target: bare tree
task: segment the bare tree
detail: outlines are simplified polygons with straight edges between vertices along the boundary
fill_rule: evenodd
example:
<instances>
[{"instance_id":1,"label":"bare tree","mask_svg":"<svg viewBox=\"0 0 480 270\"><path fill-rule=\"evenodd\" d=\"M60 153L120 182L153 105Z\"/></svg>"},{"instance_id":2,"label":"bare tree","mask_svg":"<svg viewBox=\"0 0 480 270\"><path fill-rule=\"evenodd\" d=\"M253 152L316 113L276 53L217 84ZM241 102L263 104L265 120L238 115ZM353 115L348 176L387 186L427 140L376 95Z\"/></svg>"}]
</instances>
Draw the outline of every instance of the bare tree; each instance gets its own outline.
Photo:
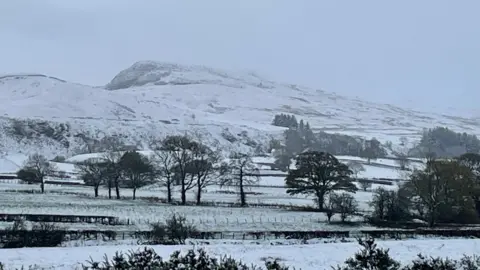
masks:
<instances>
[{"instance_id":1,"label":"bare tree","mask_svg":"<svg viewBox=\"0 0 480 270\"><path fill-rule=\"evenodd\" d=\"M368 189L372 187L372 183L368 181L362 180L360 181L358 181L363 191L367 191Z\"/></svg>"},{"instance_id":2,"label":"bare tree","mask_svg":"<svg viewBox=\"0 0 480 270\"><path fill-rule=\"evenodd\" d=\"M230 157L230 161L228 167L229 172L227 177L222 181L222 185L233 185L239 188L240 202L241 206L243 207L247 205L246 200L245 186L253 184L258 183L260 179L259 174L259 170L253 162L250 155L243 153L237 152L233 152Z\"/></svg>"},{"instance_id":3,"label":"bare tree","mask_svg":"<svg viewBox=\"0 0 480 270\"><path fill-rule=\"evenodd\" d=\"M331 222L331 218L335 215L335 197L338 196L334 193L330 193L327 201L325 204L325 211L329 223Z\"/></svg>"},{"instance_id":4,"label":"bare tree","mask_svg":"<svg viewBox=\"0 0 480 270\"><path fill-rule=\"evenodd\" d=\"M113 189L115 186L116 199L121 199L120 192L120 182L122 174L122 169L119 163L121 156L121 152L113 150L105 152L101 158L105 164L106 170L105 183L108 189L109 199L113 198L111 194Z\"/></svg>"},{"instance_id":5,"label":"bare tree","mask_svg":"<svg viewBox=\"0 0 480 270\"><path fill-rule=\"evenodd\" d=\"M81 163L75 165L80 173L81 177L84 181L86 185L94 187L94 196L98 198L99 192L99 188L105 181L108 172L107 168L108 164L105 162L97 162L93 160L87 160Z\"/></svg>"},{"instance_id":6,"label":"bare tree","mask_svg":"<svg viewBox=\"0 0 480 270\"><path fill-rule=\"evenodd\" d=\"M443 200L443 195L446 189L446 182L444 179L440 178L438 174L433 172L431 173L417 172L411 175L410 183L416 197L419 200L418 203L424 206L426 214L428 215L428 221L430 226L434 226L437 216L438 207L442 204Z\"/></svg>"},{"instance_id":7,"label":"bare tree","mask_svg":"<svg viewBox=\"0 0 480 270\"><path fill-rule=\"evenodd\" d=\"M403 137L400 137L400 146L395 152L396 158L395 162L399 165L401 171L402 170L406 170L410 163L410 161L408 158L409 151L408 144L408 140L405 136L401 136Z\"/></svg>"},{"instance_id":8,"label":"bare tree","mask_svg":"<svg viewBox=\"0 0 480 270\"><path fill-rule=\"evenodd\" d=\"M378 220L384 220L388 221L395 222L408 219L410 216L410 210L411 208L410 201L402 185L401 187L400 185L399 190L386 190L385 188L381 187L374 190L373 193L372 199L369 203L373 210L371 217Z\"/></svg>"},{"instance_id":9,"label":"bare tree","mask_svg":"<svg viewBox=\"0 0 480 270\"><path fill-rule=\"evenodd\" d=\"M198 143L193 140L187 135L179 136L178 134L173 136L167 136L162 142L162 149L169 152L175 163L175 167L173 168L175 178L181 186L181 201L182 205L186 205L186 192L194 187L195 184L193 175L187 178L188 170L188 164L192 161L193 157L193 152Z\"/></svg>"},{"instance_id":10,"label":"bare tree","mask_svg":"<svg viewBox=\"0 0 480 270\"><path fill-rule=\"evenodd\" d=\"M172 192L174 181L174 170L176 163L171 153L162 147L162 140L154 139L150 143L150 149L152 149L154 154L152 161L155 165L157 172L157 176L162 179L161 183L167 188L167 202L170 203L172 202Z\"/></svg>"},{"instance_id":11,"label":"bare tree","mask_svg":"<svg viewBox=\"0 0 480 270\"><path fill-rule=\"evenodd\" d=\"M396 154L396 158L395 162L399 165L400 169L401 170L405 171L409 165L410 164L410 160L408 159L408 155L404 152L399 152Z\"/></svg>"},{"instance_id":12,"label":"bare tree","mask_svg":"<svg viewBox=\"0 0 480 270\"><path fill-rule=\"evenodd\" d=\"M340 214L341 220L343 222L345 222L348 217L354 214L358 211L358 203L352 195L347 193L343 193L339 195L338 194L334 194L331 198L332 199L333 209Z\"/></svg>"},{"instance_id":13,"label":"bare tree","mask_svg":"<svg viewBox=\"0 0 480 270\"><path fill-rule=\"evenodd\" d=\"M57 169L55 165L49 162L47 158L37 153L36 154L30 155L24 165L22 170L20 170L17 174L21 180L29 180L35 182L40 183L41 191L43 194L45 191L45 177L50 174ZM30 175L27 179L25 179L25 175Z\"/></svg>"},{"instance_id":14,"label":"bare tree","mask_svg":"<svg viewBox=\"0 0 480 270\"><path fill-rule=\"evenodd\" d=\"M360 162L355 160L352 160L347 163L347 164L349 168L353 173L356 179L358 180L358 175L360 172L364 172L365 170L364 166Z\"/></svg>"},{"instance_id":15,"label":"bare tree","mask_svg":"<svg viewBox=\"0 0 480 270\"><path fill-rule=\"evenodd\" d=\"M197 187L196 196L196 204L199 205L201 204L201 195L203 190L209 185L216 183L220 178L226 170L226 165L219 164L221 160L221 156L219 151L212 150L211 148L199 142L193 150L193 158L189 165L189 173L194 176L195 180L195 186Z\"/></svg>"},{"instance_id":16,"label":"bare tree","mask_svg":"<svg viewBox=\"0 0 480 270\"><path fill-rule=\"evenodd\" d=\"M127 151L121 158L119 162L122 169L123 175L125 177L126 183L128 188L132 188L132 199L135 200L136 198L136 190L141 187L149 184L153 182L155 170L153 165L148 158L139 153L135 151Z\"/></svg>"}]
</instances>

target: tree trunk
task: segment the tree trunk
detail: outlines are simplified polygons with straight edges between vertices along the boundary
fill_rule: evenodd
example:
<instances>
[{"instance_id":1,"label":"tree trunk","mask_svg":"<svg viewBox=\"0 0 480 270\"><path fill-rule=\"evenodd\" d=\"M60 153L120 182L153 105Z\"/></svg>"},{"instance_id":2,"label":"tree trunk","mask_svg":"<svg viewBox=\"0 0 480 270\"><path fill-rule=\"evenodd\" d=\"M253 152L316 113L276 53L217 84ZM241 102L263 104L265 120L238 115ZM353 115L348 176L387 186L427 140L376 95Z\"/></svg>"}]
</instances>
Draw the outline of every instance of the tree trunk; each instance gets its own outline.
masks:
<instances>
[{"instance_id":1,"label":"tree trunk","mask_svg":"<svg viewBox=\"0 0 480 270\"><path fill-rule=\"evenodd\" d=\"M184 186L182 183L181 198L181 203L182 205L186 205L186 191Z\"/></svg>"},{"instance_id":2,"label":"tree trunk","mask_svg":"<svg viewBox=\"0 0 480 270\"><path fill-rule=\"evenodd\" d=\"M108 198L111 199L112 199L112 188L110 184L108 187Z\"/></svg>"},{"instance_id":3,"label":"tree trunk","mask_svg":"<svg viewBox=\"0 0 480 270\"><path fill-rule=\"evenodd\" d=\"M99 195L99 186L95 186L94 189L94 195L96 199Z\"/></svg>"},{"instance_id":4,"label":"tree trunk","mask_svg":"<svg viewBox=\"0 0 480 270\"><path fill-rule=\"evenodd\" d=\"M115 183L116 197L116 199L120 199L120 192L119 183L117 180Z\"/></svg>"},{"instance_id":5,"label":"tree trunk","mask_svg":"<svg viewBox=\"0 0 480 270\"><path fill-rule=\"evenodd\" d=\"M136 188L133 188L133 195L132 199L135 200L136 198Z\"/></svg>"},{"instance_id":6,"label":"tree trunk","mask_svg":"<svg viewBox=\"0 0 480 270\"><path fill-rule=\"evenodd\" d=\"M327 219L330 224L331 220L331 219L333 215L333 212L329 210L327 213Z\"/></svg>"},{"instance_id":7,"label":"tree trunk","mask_svg":"<svg viewBox=\"0 0 480 270\"><path fill-rule=\"evenodd\" d=\"M181 182L181 203L182 205L186 205L186 191L185 182L185 178L183 178L183 180Z\"/></svg>"},{"instance_id":8,"label":"tree trunk","mask_svg":"<svg viewBox=\"0 0 480 270\"><path fill-rule=\"evenodd\" d=\"M167 188L167 202L170 203L172 202L172 186L171 188L172 184L171 179L169 179L166 186Z\"/></svg>"},{"instance_id":9,"label":"tree trunk","mask_svg":"<svg viewBox=\"0 0 480 270\"><path fill-rule=\"evenodd\" d=\"M323 211L324 209L325 196L325 192L319 192L316 194L317 198L317 204L319 211Z\"/></svg>"},{"instance_id":10,"label":"tree trunk","mask_svg":"<svg viewBox=\"0 0 480 270\"><path fill-rule=\"evenodd\" d=\"M244 190L243 181L243 177L241 174L240 178L241 177L239 182L240 190L240 201L241 207L245 207L246 205L246 195Z\"/></svg>"},{"instance_id":11,"label":"tree trunk","mask_svg":"<svg viewBox=\"0 0 480 270\"><path fill-rule=\"evenodd\" d=\"M202 188L200 184L198 182L197 187L196 201L196 205L200 205L201 203L201 196Z\"/></svg>"},{"instance_id":12,"label":"tree trunk","mask_svg":"<svg viewBox=\"0 0 480 270\"><path fill-rule=\"evenodd\" d=\"M317 200L317 206L319 211L323 211L323 204L324 202L322 197L322 199L318 197Z\"/></svg>"},{"instance_id":13,"label":"tree trunk","mask_svg":"<svg viewBox=\"0 0 480 270\"><path fill-rule=\"evenodd\" d=\"M41 189L41 193L44 193L45 191L45 183L43 177L41 180L41 186L40 184Z\"/></svg>"}]
</instances>

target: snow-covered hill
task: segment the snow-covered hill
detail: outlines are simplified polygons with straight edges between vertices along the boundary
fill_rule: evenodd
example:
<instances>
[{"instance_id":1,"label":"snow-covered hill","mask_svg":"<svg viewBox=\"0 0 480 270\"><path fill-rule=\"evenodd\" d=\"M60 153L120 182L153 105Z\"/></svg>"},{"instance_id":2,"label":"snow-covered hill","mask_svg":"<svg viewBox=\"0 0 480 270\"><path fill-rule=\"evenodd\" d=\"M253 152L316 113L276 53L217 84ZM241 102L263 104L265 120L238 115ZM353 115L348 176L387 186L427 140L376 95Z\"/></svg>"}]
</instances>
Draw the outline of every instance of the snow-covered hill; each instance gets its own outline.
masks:
<instances>
[{"instance_id":1,"label":"snow-covered hill","mask_svg":"<svg viewBox=\"0 0 480 270\"><path fill-rule=\"evenodd\" d=\"M238 140L233 143L234 147L248 147L252 140L266 142L270 135L279 135L283 128L270 126L274 115L280 113L294 114L310 122L311 126L329 131L395 141L400 135L417 136L422 129L439 125L447 126L455 130L479 134L480 124L478 120L403 109L395 106L374 103L340 96L321 90L272 82L253 73L227 72L199 66L185 66L160 62L145 61L136 63L119 74L103 88L70 83L53 77L35 74L20 74L0 76L0 98L2 102L0 123L3 128L0 137L4 152L25 152L42 150L52 154L67 155L85 143L86 139L99 139L106 135L121 135L131 144L144 144L149 137L188 131L203 134L205 140L225 146L232 146L232 136Z\"/></svg>"}]
</instances>

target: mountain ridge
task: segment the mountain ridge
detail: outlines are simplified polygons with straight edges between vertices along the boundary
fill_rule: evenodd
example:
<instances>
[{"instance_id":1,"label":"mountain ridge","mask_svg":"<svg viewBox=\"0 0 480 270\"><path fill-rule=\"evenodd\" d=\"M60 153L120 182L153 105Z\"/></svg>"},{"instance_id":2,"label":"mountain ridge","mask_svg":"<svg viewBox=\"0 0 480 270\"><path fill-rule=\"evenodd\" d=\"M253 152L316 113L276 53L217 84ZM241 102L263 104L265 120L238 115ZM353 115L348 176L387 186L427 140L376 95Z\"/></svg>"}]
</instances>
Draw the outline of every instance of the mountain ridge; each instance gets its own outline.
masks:
<instances>
[{"instance_id":1,"label":"mountain ridge","mask_svg":"<svg viewBox=\"0 0 480 270\"><path fill-rule=\"evenodd\" d=\"M395 143L402 134L416 139L424 127L446 126L454 130L479 134L480 126L478 119L444 115L405 109L396 106L371 102L342 96L322 90L271 81L251 72L230 72L197 65L181 65L173 63L150 61L140 61L121 71L104 87L96 87L73 83L50 76L39 74L13 74L0 76L0 98L9 106L2 106L0 124L3 128L0 137L5 152L18 151L17 147L23 147L27 152L47 149L51 152L69 154L72 147L82 144L74 135L78 133L86 133L94 139L112 135L122 135L130 143L144 146L150 137L183 132L196 132L211 143L231 148L251 149L245 142L251 140L264 144L272 137L279 136L284 128L271 126L273 115L281 113L294 114L299 118L309 121L313 129L369 137L375 137L383 141L389 140ZM50 122L61 131L60 124L68 124L70 136L63 135L69 146L65 148L66 143L39 138L35 141L11 136L12 125L19 122L38 121ZM238 139L235 143L226 140L222 134L228 132ZM247 132L248 138L242 138L242 132Z\"/></svg>"}]
</instances>

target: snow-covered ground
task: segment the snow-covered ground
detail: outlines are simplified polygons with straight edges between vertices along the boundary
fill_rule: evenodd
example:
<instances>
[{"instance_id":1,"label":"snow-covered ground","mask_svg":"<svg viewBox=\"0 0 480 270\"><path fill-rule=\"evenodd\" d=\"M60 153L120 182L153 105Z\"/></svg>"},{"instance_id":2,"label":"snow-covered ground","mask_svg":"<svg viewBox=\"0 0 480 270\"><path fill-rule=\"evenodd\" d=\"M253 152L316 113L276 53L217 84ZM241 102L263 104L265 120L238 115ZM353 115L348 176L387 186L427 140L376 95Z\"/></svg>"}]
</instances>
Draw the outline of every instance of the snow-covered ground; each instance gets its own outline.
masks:
<instances>
[{"instance_id":1,"label":"snow-covered ground","mask_svg":"<svg viewBox=\"0 0 480 270\"><path fill-rule=\"evenodd\" d=\"M355 243L328 243L324 244L296 245L226 245L222 244L202 246L151 246L162 258L168 258L171 253L176 250L186 251L191 248L204 248L208 254L219 257L223 255L231 256L248 264L263 266L266 260L277 259L283 263L297 269L308 270L331 269L330 267L342 263L359 249L359 245ZM102 261L105 253L110 259L117 251L127 252L144 246L94 246L92 247L48 248L0 249L0 260L6 264L7 270L35 264L46 269L66 270L81 269L81 265L91 258L96 261ZM420 240L398 241L378 241L379 247L388 248L392 257L405 264L409 263L420 253L427 256L439 257L448 257L452 259L460 259L464 254L471 255L480 253L480 240L472 239L458 239L454 240Z\"/></svg>"},{"instance_id":2,"label":"snow-covered ground","mask_svg":"<svg viewBox=\"0 0 480 270\"><path fill-rule=\"evenodd\" d=\"M0 204L4 213L78 214L83 215L112 215L118 217L123 221L127 221L134 226L119 227L115 230L124 230L147 229L149 223L166 217L170 213L175 212L184 214L202 230L221 231L287 230L333 230L339 228L335 225L327 224L325 213L315 213L295 212L278 209L256 208L243 209L239 208L213 207L201 207L165 205L151 200L150 198L166 198L166 188L156 184L138 189L136 196L139 200L131 201L132 191L125 188L120 191L124 200L108 200L106 188L100 188L100 198L93 198L93 188L85 186L70 186L46 185L47 194L29 194L28 191L39 190L38 185L28 185L16 183L1 182L0 187ZM282 172L269 170L268 166L259 172L265 174L279 174L280 176L263 176L258 184L262 187L247 188L247 201L252 204L274 204L298 206L314 206L313 198L302 195L291 196L286 193L286 189L282 187L286 182ZM365 171L359 173L358 177L377 178L398 178L402 172L395 168L391 160L385 159L379 159L374 162L381 166L364 164ZM206 188L202 196L202 202L231 203L238 202L238 190L234 187L222 187L213 185ZM379 187L396 190L397 186L394 182L391 186L374 184L368 191L359 190L354 196L359 203L361 213L370 212L369 203L372 197L371 191ZM54 163L59 171L65 171L71 178L57 180L66 181L79 181L74 163ZM80 162L91 158L102 157L101 153L72 156L65 162ZM103 226L89 224L63 224L69 228L107 228ZM356 157L338 156L342 162L357 161L366 164L366 160ZM273 157L253 157L254 162L273 163ZM26 156L16 156L6 159L21 165ZM195 190L191 190L187 195L187 201L195 202ZM179 191L177 186L174 190L174 199L179 199ZM352 221L363 221L362 217L352 217ZM141 151L146 155L152 155L147 151ZM334 216L332 221L336 221L339 217ZM0 227L4 227L10 224L4 223ZM381 167L384 163L388 167Z\"/></svg>"},{"instance_id":3,"label":"snow-covered ground","mask_svg":"<svg viewBox=\"0 0 480 270\"><path fill-rule=\"evenodd\" d=\"M296 85L277 83L253 74L219 70L201 66L192 66L148 61L137 63L118 74L106 88L88 86L68 82L52 77L35 74L14 74L0 77L0 99L10 106L0 106L0 124L3 128L0 137L1 152L13 153L38 151L52 157L56 155L71 155L75 148L85 146L83 141L74 135L81 133L93 138L100 139L106 135L120 134L126 136L128 143L145 143L153 135L158 136L196 131L208 142L232 149L249 149L239 133L246 132L249 138L265 144L270 137L280 135L284 129L270 125L274 115L281 113L294 114L297 118L307 120L313 129L321 129L328 132L336 132L370 138L375 137L382 142L391 141L396 145L400 136L407 136L412 142L418 139L423 128L446 126L456 131L467 131L478 135L480 127L474 119L408 110L385 104L379 104L353 98L344 97L324 91ZM11 135L11 130L21 127L9 119L38 119L64 125L63 131L48 139L44 136L26 140ZM232 144L221 135L227 131L238 140Z\"/></svg>"},{"instance_id":4,"label":"snow-covered ground","mask_svg":"<svg viewBox=\"0 0 480 270\"><path fill-rule=\"evenodd\" d=\"M131 200L131 190L122 188L121 193L125 200L108 200L106 188L100 190L101 198L93 198L93 188L78 186L66 186L46 185L47 194L30 194L19 191L26 190L38 190L38 185L0 184L0 203L3 213L45 214L105 215L118 217L123 221L128 221L135 226L121 229L148 229L151 222L162 220L172 213L182 213L202 230L217 231L294 230L336 230L339 226L327 224L325 213L316 213L289 211L282 209L260 208L248 208L181 206L167 205L145 199L155 197L166 198L165 188L154 187L137 191L137 200ZM313 198L300 195L292 196L286 194L286 190L282 188L257 188L248 190L258 193L246 195L249 203L293 205L302 206L314 206ZM225 194L224 191L237 191L232 187L224 187L212 186L207 188L207 192L202 195L203 201L219 203L226 202L238 202L238 194ZM361 211L369 211L370 207L368 203L372 196L371 192L359 191L354 195L358 201ZM194 201L195 197L194 190L187 194L188 201ZM362 217L352 217L352 221L363 221ZM175 199L180 198L177 190L174 194ZM72 224L66 224L70 228L77 228ZM338 221L338 217L334 216L332 221ZM394 186L384 186L388 188L397 188ZM372 185L375 189L381 185ZM87 226L97 227L91 224Z\"/></svg>"}]
</instances>

